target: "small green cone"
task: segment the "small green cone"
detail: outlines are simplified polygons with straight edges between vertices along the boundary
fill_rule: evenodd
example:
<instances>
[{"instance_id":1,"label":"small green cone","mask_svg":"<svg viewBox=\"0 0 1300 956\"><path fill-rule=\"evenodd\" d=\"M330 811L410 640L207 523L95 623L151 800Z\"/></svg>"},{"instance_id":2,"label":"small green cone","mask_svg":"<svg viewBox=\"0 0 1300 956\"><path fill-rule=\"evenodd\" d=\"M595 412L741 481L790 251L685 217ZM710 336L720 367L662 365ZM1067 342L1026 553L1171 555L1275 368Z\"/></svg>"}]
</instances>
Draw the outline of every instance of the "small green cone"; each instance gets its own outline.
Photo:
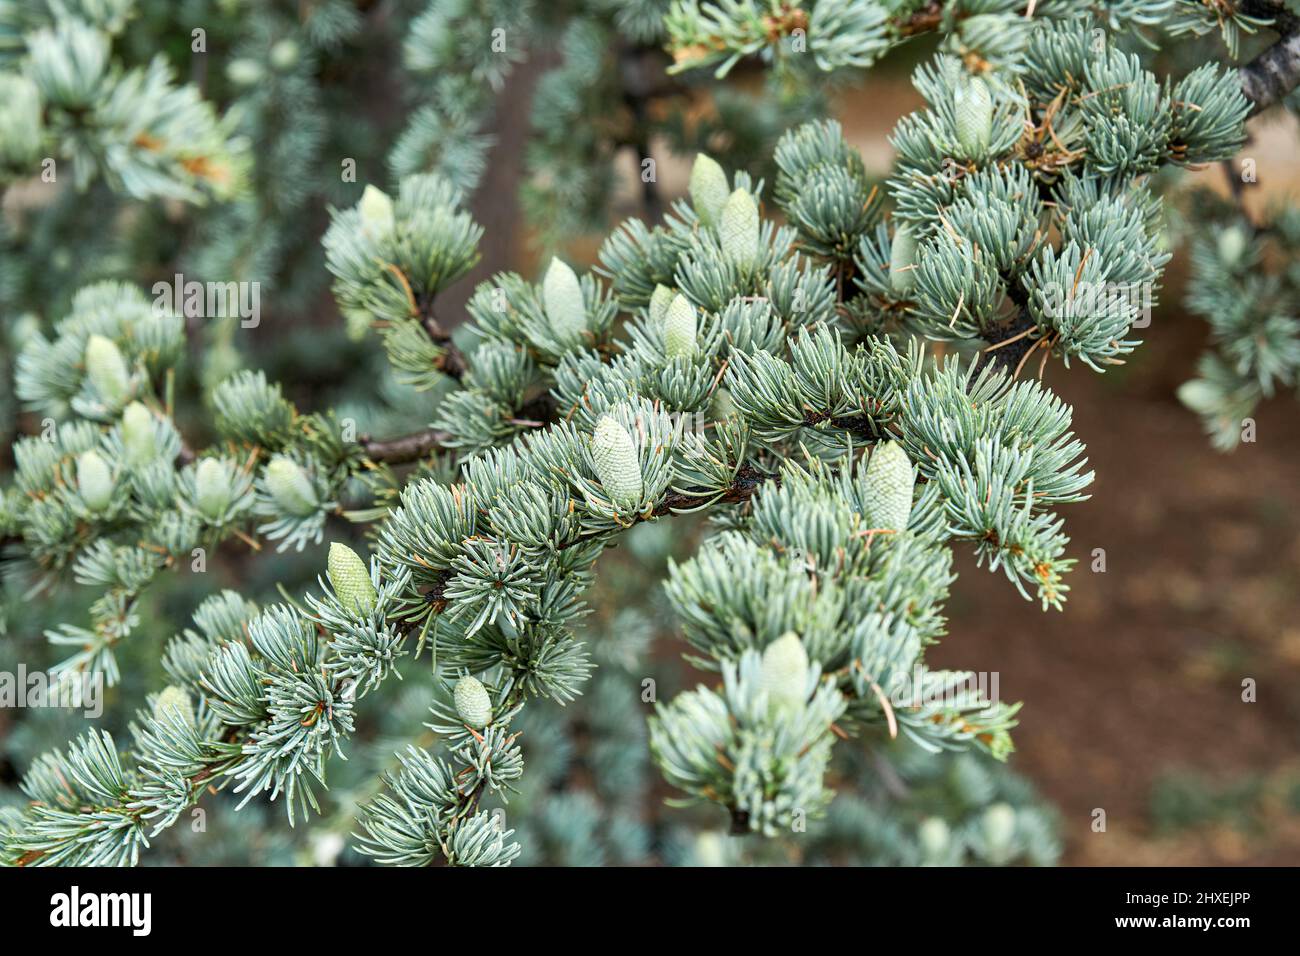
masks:
<instances>
[{"instance_id":1,"label":"small green cone","mask_svg":"<svg viewBox=\"0 0 1300 956\"><path fill-rule=\"evenodd\" d=\"M1177 388L1176 394L1180 402L1191 410L1203 416L1209 416L1217 414L1225 399L1221 391L1208 381L1201 379L1196 379L1184 383Z\"/></svg>"},{"instance_id":2,"label":"small green cone","mask_svg":"<svg viewBox=\"0 0 1300 956\"><path fill-rule=\"evenodd\" d=\"M266 485L274 502L287 513L300 517L307 517L319 508L319 499L310 478L302 467L291 459L284 456L276 456L267 466L265 472Z\"/></svg>"},{"instance_id":3,"label":"small green cone","mask_svg":"<svg viewBox=\"0 0 1300 956\"><path fill-rule=\"evenodd\" d=\"M717 162L702 152L697 156L692 168L689 183L689 192L693 208L703 225L713 227L717 225L723 209L731 192L725 172Z\"/></svg>"},{"instance_id":4,"label":"small green cone","mask_svg":"<svg viewBox=\"0 0 1300 956\"><path fill-rule=\"evenodd\" d=\"M664 336L665 352L668 358L689 357L696 353L697 315L695 307L683 295L677 294L668 307L664 328Z\"/></svg>"},{"instance_id":5,"label":"small green cone","mask_svg":"<svg viewBox=\"0 0 1300 956\"><path fill-rule=\"evenodd\" d=\"M737 410L731 392L723 386L719 386L715 391L710 406L710 415L716 421L720 422L732 416Z\"/></svg>"},{"instance_id":6,"label":"small green cone","mask_svg":"<svg viewBox=\"0 0 1300 956\"><path fill-rule=\"evenodd\" d=\"M367 185L364 190L358 208L363 228L367 236L373 239L379 239L389 235L395 230L396 225L394 204L391 198L383 191L372 185Z\"/></svg>"},{"instance_id":7,"label":"small green cone","mask_svg":"<svg viewBox=\"0 0 1300 956\"><path fill-rule=\"evenodd\" d=\"M800 710L805 706L807 679L809 660L802 642L794 632L787 632L767 646L763 651L761 669L762 685L768 694L769 706L775 711L790 712Z\"/></svg>"},{"instance_id":8,"label":"small green cone","mask_svg":"<svg viewBox=\"0 0 1300 956\"><path fill-rule=\"evenodd\" d=\"M1001 863L1009 860L1012 854L1012 844L1016 828L1016 810L1007 803L997 803L988 807L983 814L980 826L991 862Z\"/></svg>"},{"instance_id":9,"label":"small green cone","mask_svg":"<svg viewBox=\"0 0 1300 956\"><path fill-rule=\"evenodd\" d=\"M195 474L195 504L200 513L212 520L218 520L224 512L230 502L231 486L227 470L218 459L206 458L197 463Z\"/></svg>"},{"instance_id":10,"label":"small green cone","mask_svg":"<svg viewBox=\"0 0 1300 956\"><path fill-rule=\"evenodd\" d=\"M125 408L122 419L121 433L126 463L132 467L150 463L157 455L157 448L153 416L143 404L134 400Z\"/></svg>"},{"instance_id":11,"label":"small green cone","mask_svg":"<svg viewBox=\"0 0 1300 956\"><path fill-rule=\"evenodd\" d=\"M40 144L43 138L43 112L39 88L27 77L17 73L0 74L0 167L21 168L40 157Z\"/></svg>"},{"instance_id":12,"label":"small green cone","mask_svg":"<svg viewBox=\"0 0 1300 956\"><path fill-rule=\"evenodd\" d=\"M918 829L918 841L922 850L923 860L928 863L935 863L941 861L946 857L951 841L951 835L949 825L940 817L928 817L923 821Z\"/></svg>"},{"instance_id":13,"label":"small green cone","mask_svg":"<svg viewBox=\"0 0 1300 956\"><path fill-rule=\"evenodd\" d=\"M236 86L251 87L262 81L265 76L265 70L261 63L251 58L238 58L228 62L225 72L227 79Z\"/></svg>"},{"instance_id":14,"label":"small green cone","mask_svg":"<svg viewBox=\"0 0 1300 956\"><path fill-rule=\"evenodd\" d=\"M871 529L900 532L906 529L913 503L914 471L906 453L896 441L889 441L877 446L872 453L865 472L866 505L869 510L868 518Z\"/></svg>"},{"instance_id":15,"label":"small green cone","mask_svg":"<svg viewBox=\"0 0 1300 956\"><path fill-rule=\"evenodd\" d=\"M594 468L602 486L617 507L633 508L640 504L643 492L643 484L637 448L627 431L613 416L605 415L598 422L592 438L591 451Z\"/></svg>"},{"instance_id":16,"label":"small green cone","mask_svg":"<svg viewBox=\"0 0 1300 956\"><path fill-rule=\"evenodd\" d=\"M130 374L123 354L113 341L96 333L88 338L84 355L87 377L98 394L111 406L115 408L125 403L130 396Z\"/></svg>"},{"instance_id":17,"label":"small green cone","mask_svg":"<svg viewBox=\"0 0 1300 956\"><path fill-rule=\"evenodd\" d=\"M983 159L987 153L991 142L993 111L992 97L986 81L979 77L970 77L967 82L958 86L954 95L954 111L957 138L968 159Z\"/></svg>"},{"instance_id":18,"label":"small green cone","mask_svg":"<svg viewBox=\"0 0 1300 956\"><path fill-rule=\"evenodd\" d=\"M744 189L736 189L729 197L720 215L719 233L722 251L728 259L745 269L752 268L759 256L760 229L758 209L753 197Z\"/></svg>"},{"instance_id":19,"label":"small green cone","mask_svg":"<svg viewBox=\"0 0 1300 956\"><path fill-rule=\"evenodd\" d=\"M905 294L912 289L916 281L915 268L917 253L917 243L910 230L906 225L899 225L895 232L891 245L890 273L889 278L891 287L896 293Z\"/></svg>"},{"instance_id":20,"label":"small green cone","mask_svg":"<svg viewBox=\"0 0 1300 956\"><path fill-rule=\"evenodd\" d=\"M586 329L586 311L579 278L570 266L553 256L543 280L542 296L545 312L552 328L561 341L570 342L579 340Z\"/></svg>"},{"instance_id":21,"label":"small green cone","mask_svg":"<svg viewBox=\"0 0 1300 956\"><path fill-rule=\"evenodd\" d=\"M656 286L649 303L649 316L651 327L660 328L666 320L668 309L676 294L673 289L661 284Z\"/></svg>"},{"instance_id":22,"label":"small green cone","mask_svg":"<svg viewBox=\"0 0 1300 956\"><path fill-rule=\"evenodd\" d=\"M377 601L377 593L365 564L358 554L347 546L338 542L331 542L327 562L327 575L341 606L363 617L369 616L374 609Z\"/></svg>"},{"instance_id":23,"label":"small green cone","mask_svg":"<svg viewBox=\"0 0 1300 956\"><path fill-rule=\"evenodd\" d=\"M156 720L163 721L169 714L180 718L182 722L192 728L195 723L194 710L188 693L181 687L174 685L169 685L162 690L155 700L153 708L153 715Z\"/></svg>"},{"instance_id":24,"label":"small green cone","mask_svg":"<svg viewBox=\"0 0 1300 956\"><path fill-rule=\"evenodd\" d=\"M453 690L454 703L458 715L465 724L474 729L483 729L491 719L492 707L490 697L484 685L474 677L468 675L459 679Z\"/></svg>"},{"instance_id":25,"label":"small green cone","mask_svg":"<svg viewBox=\"0 0 1300 956\"><path fill-rule=\"evenodd\" d=\"M279 71L287 71L293 68L298 62L300 58L300 51L298 43L294 40L286 38L276 42L270 49L268 58L273 68Z\"/></svg>"},{"instance_id":26,"label":"small green cone","mask_svg":"<svg viewBox=\"0 0 1300 956\"><path fill-rule=\"evenodd\" d=\"M76 468L78 492L89 510L93 512L101 512L107 508L112 499L114 484L110 468L103 458L95 450L88 450L78 455Z\"/></svg>"},{"instance_id":27,"label":"small green cone","mask_svg":"<svg viewBox=\"0 0 1300 956\"><path fill-rule=\"evenodd\" d=\"M1240 226L1234 225L1223 229L1218 236L1216 245L1220 259L1230 267L1238 264L1246 250L1247 244L1247 237L1244 230Z\"/></svg>"}]
</instances>

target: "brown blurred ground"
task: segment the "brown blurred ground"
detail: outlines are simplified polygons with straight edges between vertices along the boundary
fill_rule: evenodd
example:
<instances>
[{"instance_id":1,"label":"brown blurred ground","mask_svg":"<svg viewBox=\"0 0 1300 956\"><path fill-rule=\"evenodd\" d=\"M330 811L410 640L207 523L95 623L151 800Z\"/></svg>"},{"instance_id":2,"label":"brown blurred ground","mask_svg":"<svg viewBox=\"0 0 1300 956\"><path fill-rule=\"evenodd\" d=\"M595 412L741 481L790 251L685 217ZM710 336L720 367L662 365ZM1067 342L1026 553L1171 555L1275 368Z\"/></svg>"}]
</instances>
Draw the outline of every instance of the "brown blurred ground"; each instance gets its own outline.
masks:
<instances>
[{"instance_id":1,"label":"brown blurred ground","mask_svg":"<svg viewBox=\"0 0 1300 956\"><path fill-rule=\"evenodd\" d=\"M1014 765L1032 777L1064 812L1070 862L1103 864L1176 862L1300 864L1300 819L1279 810L1277 826L1289 815L1289 826L1254 842L1233 833L1196 833L1153 844L1145 838L1153 784L1170 771L1196 772L1209 785L1230 788L1247 775L1274 775L1280 781L1300 750L1300 425L1289 397L1264 406L1259 415L1259 441L1227 457L1210 451L1195 419L1169 397L1191 367L1202 330L1189 320L1170 315L1152 330L1129 375L1113 384L1086 373L1049 373L1048 382L1075 407L1075 425L1097 473L1090 501L1063 509L1077 565L1065 613L1046 614L1019 598L1007 584L965 560L950 608L954 634L932 655L936 664L1000 672L1003 697L1026 701ZM1107 834L1091 833L1091 811L1099 806L1107 811ZM1242 702L1242 679L1258 683L1257 703ZM1094 548L1105 549L1106 573L1091 571Z\"/></svg>"}]
</instances>

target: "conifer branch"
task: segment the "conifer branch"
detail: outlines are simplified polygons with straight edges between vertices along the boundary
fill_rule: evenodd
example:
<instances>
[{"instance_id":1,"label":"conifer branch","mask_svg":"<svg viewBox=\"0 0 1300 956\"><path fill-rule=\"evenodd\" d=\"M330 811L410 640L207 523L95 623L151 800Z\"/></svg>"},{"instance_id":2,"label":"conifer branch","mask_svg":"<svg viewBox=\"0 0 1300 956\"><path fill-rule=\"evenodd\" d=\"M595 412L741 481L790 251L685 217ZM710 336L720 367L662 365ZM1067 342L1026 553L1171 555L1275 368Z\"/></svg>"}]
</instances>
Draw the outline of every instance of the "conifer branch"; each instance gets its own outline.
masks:
<instances>
[{"instance_id":1,"label":"conifer branch","mask_svg":"<svg viewBox=\"0 0 1300 956\"><path fill-rule=\"evenodd\" d=\"M913 75L926 104L894 128L895 166L882 186L833 122L809 121L780 136L770 184L698 155L686 195L666 209L656 187L642 192L652 223L632 218L607 237L593 271L553 257L536 277L505 271L478 285L465 309L477 347L464 356L434 311L435 298L475 265L483 232L463 206L486 147L473 140L483 113L458 81L501 82L513 56L447 43L443 5L412 21L406 56L438 89L394 155L395 195L368 185L353 206L334 210L323 243L335 298L353 336L377 335L399 383L436 396L430 424L397 438L349 440L339 412L298 410L261 372L228 374L209 394L216 442L187 454L174 422L146 390L184 358L183 321L153 308L138 288L111 282L84 287L49 336L34 332L18 357L17 397L59 427L15 444L15 480L0 499L0 530L42 575L98 589L88 628L64 622L48 638L74 650L64 669L117 672L112 650L132 631L139 595L166 567L235 536L300 549L321 542L332 515L373 523L369 559L331 541L317 589L260 609L234 591L208 597L163 653L169 682L134 719L127 753L108 734L88 734L38 759L23 782L30 804L0 816L0 859L18 864L135 862L149 837L174 824L208 787L283 801L291 820L319 809L315 787L356 726L359 702L416 655L432 657L431 746L410 747L358 819L358 850L392 865L508 865L523 851L490 808L516 790L525 771L518 716L537 697L565 705L585 693L594 663L577 630L600 555L634 525L712 506L716 529L690 557L670 564L665 590L695 663L717 678L656 704L648 732L652 759L675 791L715 805L736 831L778 837L833 799L832 753L904 737L921 749L1008 757L1019 706L989 698L962 673L926 669L926 649L944 636L954 548L962 547L1043 610L1063 608L1072 566L1062 511L1087 497L1092 478L1067 404L1022 369L1032 357L1104 371L1136 350L1137 303L1089 304L1089 289L1157 289L1167 260L1151 173L1163 166L1228 161L1244 140L1243 75L1210 62L1170 85L1117 45L1097 42L1092 15L1023 17L1030 4L968 18L938 3L895 13L875 3L683 3L663 19L641 5L578 20L564 34L564 64L537 97L543 117L568 119L594 102L624 106L638 128L585 142L593 154L631 145L647 160L658 69L605 82L606 50L641 50L666 36L680 67L770 61L786 80L865 67L912 32L942 31L941 50ZM1258 393L1289 373L1291 324L1281 317L1229 375L1217 369L1191 397L1216 413L1247 373ZM1216 269L1246 275L1256 237L1225 236L1215 246ZM1115 34L1161 22L1147 5L1102 10ZM1003 812L995 816L989 859L1016 856ZM1181 4L1170 28L1203 33L1208 13ZM537 135L563 157L572 128L553 121ZM430 146L455 144L466 152L428 172ZM373 493L373 508L347 510L359 480ZM533 185L550 200L578 195L562 182ZM926 340L953 343L963 359L928 355ZM927 859L948 853L947 837L929 828ZM456 21L482 27L488 15L469 4ZM433 468L387 469L441 453ZM92 107L70 96L70 122Z\"/></svg>"}]
</instances>

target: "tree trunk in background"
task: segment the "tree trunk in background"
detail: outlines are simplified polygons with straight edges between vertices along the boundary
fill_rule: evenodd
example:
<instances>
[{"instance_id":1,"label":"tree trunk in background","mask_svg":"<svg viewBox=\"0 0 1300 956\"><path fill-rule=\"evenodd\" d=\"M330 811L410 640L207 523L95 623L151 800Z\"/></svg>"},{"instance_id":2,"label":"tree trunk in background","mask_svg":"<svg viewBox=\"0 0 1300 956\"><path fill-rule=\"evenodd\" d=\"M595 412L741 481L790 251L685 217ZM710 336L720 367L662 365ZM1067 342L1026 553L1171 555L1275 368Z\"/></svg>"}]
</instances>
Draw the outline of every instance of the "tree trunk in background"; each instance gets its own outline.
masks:
<instances>
[{"instance_id":1,"label":"tree trunk in background","mask_svg":"<svg viewBox=\"0 0 1300 956\"><path fill-rule=\"evenodd\" d=\"M486 230L480 244L481 260L471 272L440 295L438 313L445 327L454 328L465 320L464 306L477 286L499 271L519 268L526 253L527 227L522 214L519 193L524 174L525 150L531 127L531 100L539 77L558 63L558 55L553 51L535 51L511 70L501 90L496 94L494 117L484 132L494 137L483 179L471 199L469 208L474 220Z\"/></svg>"}]
</instances>

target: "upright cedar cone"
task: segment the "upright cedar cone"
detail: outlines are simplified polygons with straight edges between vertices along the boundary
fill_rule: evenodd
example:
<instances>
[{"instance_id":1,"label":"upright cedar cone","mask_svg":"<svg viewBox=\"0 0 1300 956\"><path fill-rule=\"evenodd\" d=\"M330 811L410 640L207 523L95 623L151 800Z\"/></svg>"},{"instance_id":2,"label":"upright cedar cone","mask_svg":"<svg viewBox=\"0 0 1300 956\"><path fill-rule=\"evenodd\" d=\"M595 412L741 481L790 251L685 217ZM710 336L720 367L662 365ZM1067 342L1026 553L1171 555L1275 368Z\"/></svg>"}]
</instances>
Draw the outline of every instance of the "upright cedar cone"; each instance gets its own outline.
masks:
<instances>
[{"instance_id":1,"label":"upright cedar cone","mask_svg":"<svg viewBox=\"0 0 1300 956\"><path fill-rule=\"evenodd\" d=\"M720 216L719 232L722 251L727 258L743 269L752 268L758 259L759 251L760 229L758 209L753 197L744 189L736 189L729 197Z\"/></svg>"},{"instance_id":2,"label":"upright cedar cone","mask_svg":"<svg viewBox=\"0 0 1300 956\"><path fill-rule=\"evenodd\" d=\"M117 407L125 403L130 396L130 375L125 359L117 345L105 336L94 334L88 338L84 355L87 377L98 394L112 407Z\"/></svg>"},{"instance_id":3,"label":"upright cedar cone","mask_svg":"<svg viewBox=\"0 0 1300 956\"><path fill-rule=\"evenodd\" d=\"M0 168L23 169L36 162L40 157L43 126L43 112L39 88L27 77L14 73L0 74Z\"/></svg>"},{"instance_id":4,"label":"upright cedar cone","mask_svg":"<svg viewBox=\"0 0 1300 956\"><path fill-rule=\"evenodd\" d=\"M214 521L219 520L230 502L231 488L230 477L226 469L218 459L206 458L197 463L195 474L195 505L204 516Z\"/></svg>"},{"instance_id":5,"label":"upright cedar cone","mask_svg":"<svg viewBox=\"0 0 1300 956\"><path fill-rule=\"evenodd\" d=\"M674 290L659 283L652 294L649 305L649 317L651 325L655 328L661 328L666 318L668 309L675 296Z\"/></svg>"},{"instance_id":6,"label":"upright cedar cone","mask_svg":"<svg viewBox=\"0 0 1300 956\"><path fill-rule=\"evenodd\" d=\"M112 498L114 483L109 466L95 450L87 450L78 457L76 470L78 491L89 510L93 512L101 512L107 508Z\"/></svg>"},{"instance_id":7,"label":"upright cedar cone","mask_svg":"<svg viewBox=\"0 0 1300 956\"><path fill-rule=\"evenodd\" d=\"M396 226L394 202L386 193L372 185L366 185L358 207L363 230L370 239L379 239L387 236L394 232Z\"/></svg>"},{"instance_id":8,"label":"upright cedar cone","mask_svg":"<svg viewBox=\"0 0 1300 956\"><path fill-rule=\"evenodd\" d=\"M476 730L484 728L490 722L492 707L490 697L484 685L474 677L466 675L458 680L453 691L454 704L458 715L465 724Z\"/></svg>"},{"instance_id":9,"label":"upright cedar cone","mask_svg":"<svg viewBox=\"0 0 1300 956\"><path fill-rule=\"evenodd\" d=\"M319 506L319 499L310 478L301 466L286 456L276 456L266 467L265 475L267 487L275 503L286 512L299 517L305 517L313 513Z\"/></svg>"},{"instance_id":10,"label":"upright cedar cone","mask_svg":"<svg viewBox=\"0 0 1300 956\"><path fill-rule=\"evenodd\" d=\"M695 307L682 294L678 294L673 299L667 310L664 328L664 340L665 352L668 358L687 357L694 355L696 348L697 326L697 315Z\"/></svg>"},{"instance_id":11,"label":"upright cedar cone","mask_svg":"<svg viewBox=\"0 0 1300 956\"><path fill-rule=\"evenodd\" d=\"M958 86L954 96L954 111L957 137L968 159L982 159L986 155L991 142L993 111L993 103L990 91L985 81L979 77L971 77L967 82Z\"/></svg>"},{"instance_id":12,"label":"upright cedar cone","mask_svg":"<svg viewBox=\"0 0 1300 956\"><path fill-rule=\"evenodd\" d=\"M990 862L999 863L1009 860L1012 854L1012 842L1016 832L1017 815L1015 809L1006 803L998 803L990 806L985 810L980 825Z\"/></svg>"},{"instance_id":13,"label":"upright cedar cone","mask_svg":"<svg viewBox=\"0 0 1300 956\"><path fill-rule=\"evenodd\" d=\"M594 468L603 488L617 507L633 508L640 504L643 493L643 484L637 448L632 438L621 424L613 416L605 415L598 422L592 438L591 451Z\"/></svg>"},{"instance_id":14,"label":"upright cedar cone","mask_svg":"<svg viewBox=\"0 0 1300 956\"><path fill-rule=\"evenodd\" d=\"M899 294L906 294L914 286L916 269L917 244L915 239L907 226L900 223L896 230L891 245L890 272L889 277L891 288Z\"/></svg>"},{"instance_id":15,"label":"upright cedar cone","mask_svg":"<svg viewBox=\"0 0 1300 956\"><path fill-rule=\"evenodd\" d=\"M787 632L767 646L763 651L761 669L762 685L768 694L769 705L773 710L789 712L802 709L806 702L806 684L809 661L806 651L798 635L793 632Z\"/></svg>"},{"instance_id":16,"label":"upright cedar cone","mask_svg":"<svg viewBox=\"0 0 1300 956\"><path fill-rule=\"evenodd\" d=\"M162 690L155 700L153 708L153 715L156 720L164 720L169 714L178 717L186 726L193 727L195 723L194 711L189 695L183 688L173 685L169 685Z\"/></svg>"},{"instance_id":17,"label":"upright cedar cone","mask_svg":"<svg viewBox=\"0 0 1300 956\"><path fill-rule=\"evenodd\" d=\"M951 833L948 824L941 817L928 817L923 821L918 829L918 841L922 850L923 863L937 863L945 859L951 844Z\"/></svg>"},{"instance_id":18,"label":"upright cedar cone","mask_svg":"<svg viewBox=\"0 0 1300 956\"><path fill-rule=\"evenodd\" d=\"M368 617L374 609L377 601L377 593L365 564L358 554L347 546L338 542L331 542L327 562L327 575L341 606L363 617Z\"/></svg>"},{"instance_id":19,"label":"upright cedar cone","mask_svg":"<svg viewBox=\"0 0 1300 956\"><path fill-rule=\"evenodd\" d=\"M1219 233L1216 244L1219 257L1226 265L1232 267L1237 265L1245 252L1248 246L1246 232L1239 225L1233 225L1225 228Z\"/></svg>"},{"instance_id":20,"label":"upright cedar cone","mask_svg":"<svg viewBox=\"0 0 1300 956\"><path fill-rule=\"evenodd\" d=\"M865 474L866 502L869 509L868 519L872 529L900 532L906 529L913 503L914 471L906 453L897 442L890 441L876 446L871 455Z\"/></svg>"},{"instance_id":21,"label":"upright cedar cone","mask_svg":"<svg viewBox=\"0 0 1300 956\"><path fill-rule=\"evenodd\" d=\"M574 342L580 340L582 333L586 328L586 312L580 282L574 270L558 258L553 257L543 280L542 297L547 318L557 338L564 342Z\"/></svg>"},{"instance_id":22,"label":"upright cedar cone","mask_svg":"<svg viewBox=\"0 0 1300 956\"><path fill-rule=\"evenodd\" d=\"M688 187L692 205L702 224L712 227L717 227L723 209L728 199L730 191L725 172L717 162L705 154L698 154L692 168Z\"/></svg>"},{"instance_id":23,"label":"upright cedar cone","mask_svg":"<svg viewBox=\"0 0 1300 956\"><path fill-rule=\"evenodd\" d=\"M132 467L150 463L157 455L156 437L153 416L143 404L134 400L125 409L122 417L121 434L126 463Z\"/></svg>"}]
</instances>

